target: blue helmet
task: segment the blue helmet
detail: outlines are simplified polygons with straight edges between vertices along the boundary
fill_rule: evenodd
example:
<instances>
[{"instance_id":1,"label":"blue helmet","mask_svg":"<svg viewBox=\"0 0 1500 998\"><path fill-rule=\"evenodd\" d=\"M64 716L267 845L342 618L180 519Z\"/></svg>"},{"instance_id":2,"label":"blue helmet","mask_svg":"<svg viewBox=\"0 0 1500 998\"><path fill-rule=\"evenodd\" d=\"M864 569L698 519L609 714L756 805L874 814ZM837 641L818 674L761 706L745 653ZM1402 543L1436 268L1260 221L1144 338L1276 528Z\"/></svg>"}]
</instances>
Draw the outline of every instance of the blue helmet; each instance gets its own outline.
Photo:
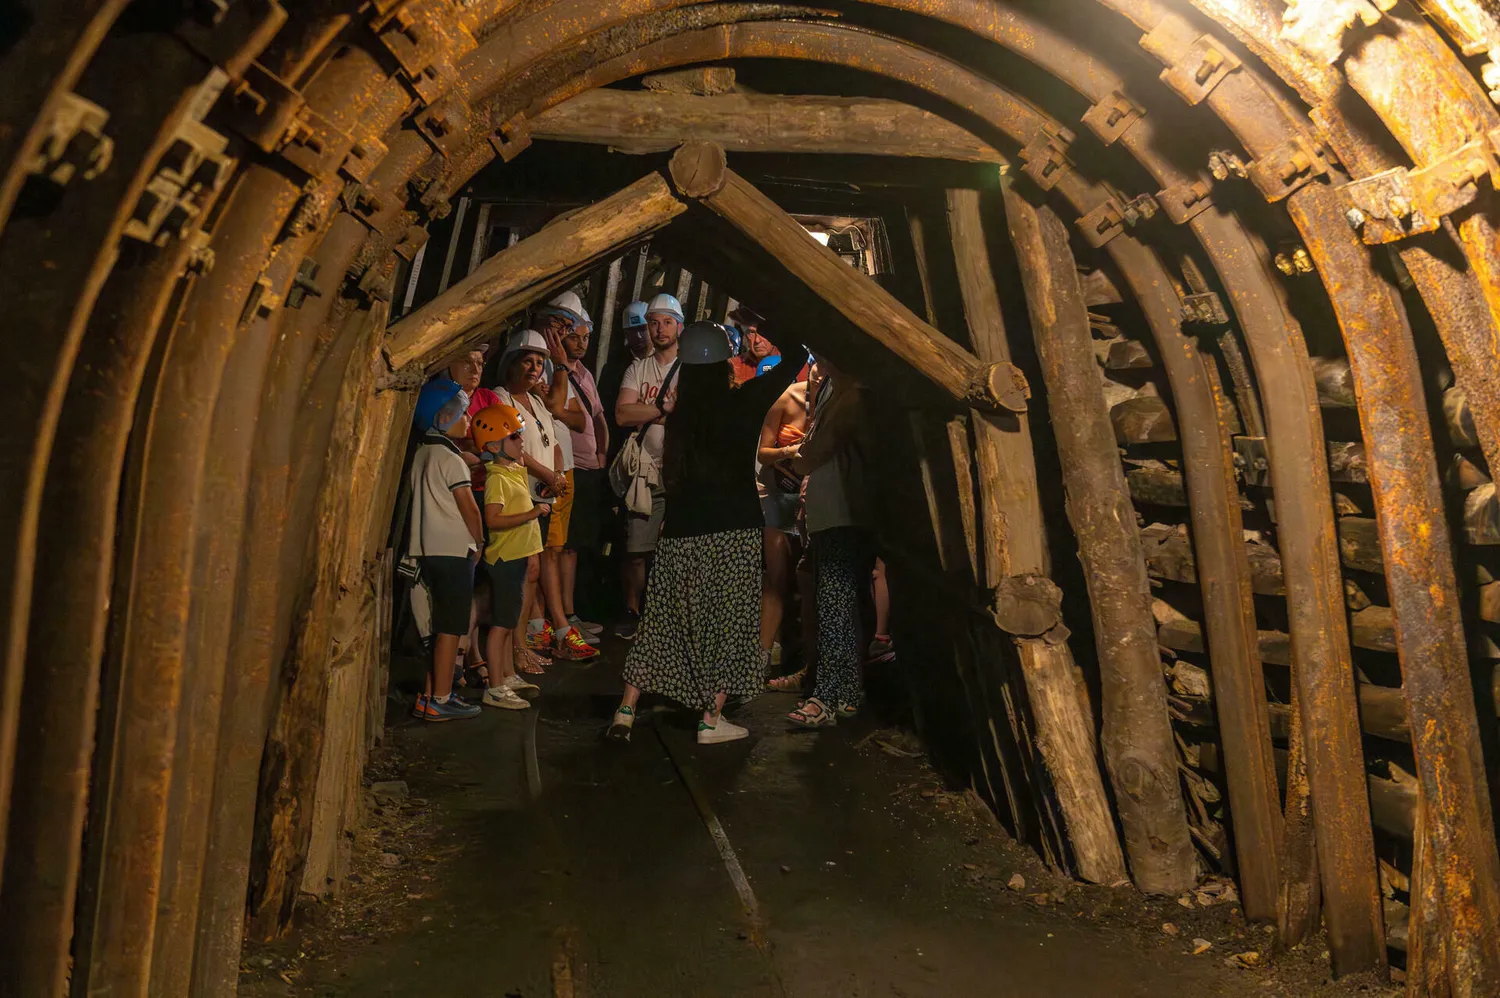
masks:
<instances>
[{"instance_id":1,"label":"blue helmet","mask_svg":"<svg viewBox=\"0 0 1500 998\"><path fill-rule=\"evenodd\" d=\"M643 301L633 301L626 306L623 316L622 328L628 329L636 327L644 327L646 323L647 303Z\"/></svg>"},{"instance_id":2,"label":"blue helmet","mask_svg":"<svg viewBox=\"0 0 1500 998\"><path fill-rule=\"evenodd\" d=\"M442 410L463 392L458 383L444 376L439 376L427 382L420 390L413 417L414 426L420 432L426 432L434 428L435 421Z\"/></svg>"}]
</instances>

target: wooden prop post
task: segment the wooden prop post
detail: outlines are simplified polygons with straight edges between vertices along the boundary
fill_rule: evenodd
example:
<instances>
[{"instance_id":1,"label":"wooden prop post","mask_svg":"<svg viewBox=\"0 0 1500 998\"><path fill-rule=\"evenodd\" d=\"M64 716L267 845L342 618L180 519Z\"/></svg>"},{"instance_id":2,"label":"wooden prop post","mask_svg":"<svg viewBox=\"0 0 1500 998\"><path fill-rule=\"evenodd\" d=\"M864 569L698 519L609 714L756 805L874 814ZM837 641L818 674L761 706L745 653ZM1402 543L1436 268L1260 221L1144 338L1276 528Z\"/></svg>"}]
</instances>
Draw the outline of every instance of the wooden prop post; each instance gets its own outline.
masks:
<instances>
[{"instance_id":1,"label":"wooden prop post","mask_svg":"<svg viewBox=\"0 0 1500 998\"><path fill-rule=\"evenodd\" d=\"M1047 578L1048 556L1027 415L988 415L975 412L973 420L978 439L985 579L996 591L996 620L1015 642L1041 753L1058 798L1080 877L1096 883L1112 884L1125 876L1125 867L1100 770L1090 707L1061 620L1058 588ZM975 352L982 361L1009 363L1002 311L990 266L977 190L953 190L948 193L948 218L963 305Z\"/></svg>"},{"instance_id":2,"label":"wooden prop post","mask_svg":"<svg viewBox=\"0 0 1500 998\"><path fill-rule=\"evenodd\" d=\"M872 280L847 265L837 254L813 240L802 226L755 187L727 168L723 147L693 141L682 146L672 158L669 170L679 194L697 200L772 255L807 287L860 328L964 406L992 410L1024 411L1030 391L1021 372L1009 363L983 363L923 321Z\"/></svg>"},{"instance_id":3,"label":"wooden prop post","mask_svg":"<svg viewBox=\"0 0 1500 998\"><path fill-rule=\"evenodd\" d=\"M1195 859L1178 780L1176 750L1168 714L1143 553L1098 376L1087 312L1064 225L1048 208L1037 209L1007 189L1005 203L1046 386L1067 496L1067 513L1077 538L1090 597L1101 671L1104 757L1115 791L1131 869L1138 888L1149 893L1179 893L1195 883Z\"/></svg>"},{"instance_id":4,"label":"wooden prop post","mask_svg":"<svg viewBox=\"0 0 1500 998\"><path fill-rule=\"evenodd\" d=\"M465 279L391 327L385 353L393 371L415 364L425 369L439 363L467 341L481 336L489 325L530 305L575 277L613 251L664 226L686 209L659 174L652 173L613 195L551 223L533 235L489 258Z\"/></svg>"},{"instance_id":5,"label":"wooden prop post","mask_svg":"<svg viewBox=\"0 0 1500 998\"><path fill-rule=\"evenodd\" d=\"M886 99L730 93L714 97L662 92L595 89L572 98L542 113L530 125L532 138L599 144L630 153L660 152L677 147L690 138L714 142L731 151L750 152L884 155L999 164L1005 157L966 130L930 112L896 101Z\"/></svg>"}]
</instances>

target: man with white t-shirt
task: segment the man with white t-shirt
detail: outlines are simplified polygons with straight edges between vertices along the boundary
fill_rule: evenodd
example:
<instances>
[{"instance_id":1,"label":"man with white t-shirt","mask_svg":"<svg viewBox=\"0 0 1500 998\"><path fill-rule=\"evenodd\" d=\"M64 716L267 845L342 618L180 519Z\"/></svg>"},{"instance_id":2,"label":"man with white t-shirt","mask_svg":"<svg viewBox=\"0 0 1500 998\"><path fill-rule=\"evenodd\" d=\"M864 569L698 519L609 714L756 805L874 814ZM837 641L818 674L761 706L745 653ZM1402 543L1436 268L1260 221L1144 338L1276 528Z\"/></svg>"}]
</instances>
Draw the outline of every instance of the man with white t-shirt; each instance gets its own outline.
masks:
<instances>
[{"instance_id":1,"label":"man with white t-shirt","mask_svg":"<svg viewBox=\"0 0 1500 998\"><path fill-rule=\"evenodd\" d=\"M684 322L682 307L674 296L663 293L654 297L648 306L646 320L653 353L630 364L623 377L615 408L615 421L624 431L638 432L639 427L645 427L642 445L649 456L660 464L665 436L665 418L675 402L677 377L678 341ZM616 631L621 638L634 638L646 584L648 560L655 550L665 512L664 489L653 488L650 515L631 514L627 525L626 558L622 568L627 616Z\"/></svg>"}]
</instances>

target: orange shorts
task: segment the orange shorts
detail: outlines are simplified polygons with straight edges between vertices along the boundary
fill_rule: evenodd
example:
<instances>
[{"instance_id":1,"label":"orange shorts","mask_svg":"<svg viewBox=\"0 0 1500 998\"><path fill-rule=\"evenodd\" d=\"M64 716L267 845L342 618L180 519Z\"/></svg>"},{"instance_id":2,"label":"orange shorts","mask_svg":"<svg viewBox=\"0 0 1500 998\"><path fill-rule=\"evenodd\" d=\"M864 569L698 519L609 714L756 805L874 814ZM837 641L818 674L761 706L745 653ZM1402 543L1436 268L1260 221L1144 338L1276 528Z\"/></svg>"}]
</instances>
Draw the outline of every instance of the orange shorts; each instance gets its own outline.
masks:
<instances>
[{"instance_id":1,"label":"orange shorts","mask_svg":"<svg viewBox=\"0 0 1500 998\"><path fill-rule=\"evenodd\" d=\"M566 544L574 498L573 488L574 478L573 470L564 473L568 486L567 494L553 504L544 545L549 548L563 548Z\"/></svg>"}]
</instances>

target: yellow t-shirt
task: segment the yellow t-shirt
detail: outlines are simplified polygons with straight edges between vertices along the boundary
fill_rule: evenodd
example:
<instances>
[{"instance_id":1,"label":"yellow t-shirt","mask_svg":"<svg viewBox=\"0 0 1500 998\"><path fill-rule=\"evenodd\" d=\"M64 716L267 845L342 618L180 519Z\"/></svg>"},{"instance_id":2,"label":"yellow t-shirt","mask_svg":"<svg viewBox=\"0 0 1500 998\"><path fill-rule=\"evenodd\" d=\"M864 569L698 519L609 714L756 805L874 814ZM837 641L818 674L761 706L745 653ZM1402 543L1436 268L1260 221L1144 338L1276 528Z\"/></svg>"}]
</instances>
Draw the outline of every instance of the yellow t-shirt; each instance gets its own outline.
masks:
<instances>
[{"instance_id":1,"label":"yellow t-shirt","mask_svg":"<svg viewBox=\"0 0 1500 998\"><path fill-rule=\"evenodd\" d=\"M506 467L494 461L486 465L485 505L497 504L502 506L505 514L511 515L529 512L535 507L529 491L527 473L523 465L516 463ZM488 564L494 564L500 561L516 561L541 552L543 547L538 521L532 520L518 526L490 531L490 537L483 556Z\"/></svg>"}]
</instances>

